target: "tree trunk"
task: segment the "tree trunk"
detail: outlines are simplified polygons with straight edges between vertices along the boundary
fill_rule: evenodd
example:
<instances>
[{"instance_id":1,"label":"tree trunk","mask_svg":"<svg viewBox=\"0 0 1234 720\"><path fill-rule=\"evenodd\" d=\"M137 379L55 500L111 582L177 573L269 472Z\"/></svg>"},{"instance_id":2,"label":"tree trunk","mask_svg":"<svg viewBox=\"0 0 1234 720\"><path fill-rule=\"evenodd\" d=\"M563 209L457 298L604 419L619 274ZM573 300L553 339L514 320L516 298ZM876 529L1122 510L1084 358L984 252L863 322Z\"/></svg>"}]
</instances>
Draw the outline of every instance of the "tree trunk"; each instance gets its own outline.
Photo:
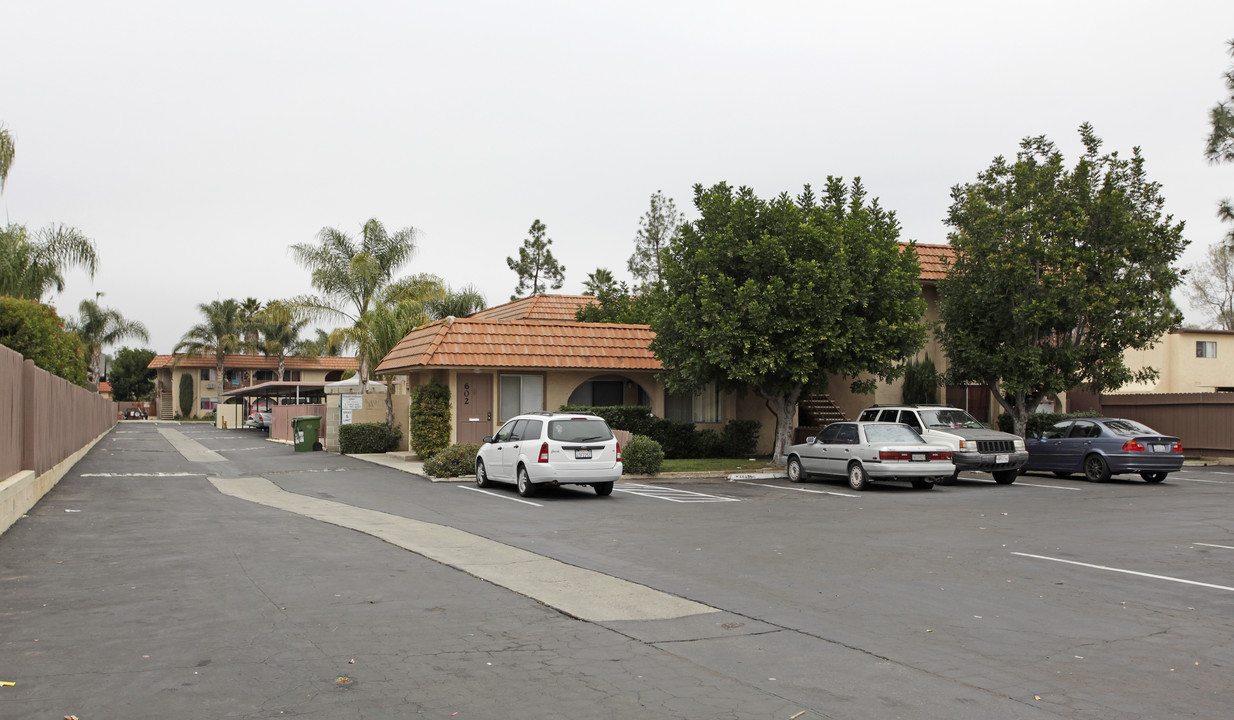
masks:
<instances>
[{"instance_id":1,"label":"tree trunk","mask_svg":"<svg viewBox=\"0 0 1234 720\"><path fill-rule=\"evenodd\" d=\"M803 389L803 385L797 385L790 392L781 394L768 394L760 391L756 391L766 402L768 408L776 418L775 441L772 454L772 462L778 465L784 465L786 461L787 450L793 443L793 432L795 428L798 401Z\"/></svg>"},{"instance_id":2,"label":"tree trunk","mask_svg":"<svg viewBox=\"0 0 1234 720\"><path fill-rule=\"evenodd\" d=\"M995 382L987 386L992 390L999 403L1007 412L1011 416L1013 425L1013 433L1022 438L1026 437L1028 420L1035 411L1045 394L1044 390L1030 395L1020 392L1011 397L1007 397L999 391L998 386Z\"/></svg>"},{"instance_id":3,"label":"tree trunk","mask_svg":"<svg viewBox=\"0 0 1234 720\"><path fill-rule=\"evenodd\" d=\"M395 432L396 426L393 407L392 396L393 385L387 376L385 400L386 412L386 419L388 428L391 432Z\"/></svg>"}]
</instances>

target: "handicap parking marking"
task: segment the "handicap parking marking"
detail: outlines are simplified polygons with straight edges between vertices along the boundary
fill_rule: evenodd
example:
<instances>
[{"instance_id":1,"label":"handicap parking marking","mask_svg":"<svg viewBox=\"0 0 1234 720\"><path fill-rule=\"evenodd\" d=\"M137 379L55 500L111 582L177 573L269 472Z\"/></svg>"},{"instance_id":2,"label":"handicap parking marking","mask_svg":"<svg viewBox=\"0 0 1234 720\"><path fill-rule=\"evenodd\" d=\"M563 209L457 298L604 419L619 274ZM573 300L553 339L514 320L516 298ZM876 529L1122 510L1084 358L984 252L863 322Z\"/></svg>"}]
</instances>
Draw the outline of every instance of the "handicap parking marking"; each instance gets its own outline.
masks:
<instances>
[{"instance_id":1,"label":"handicap parking marking","mask_svg":"<svg viewBox=\"0 0 1234 720\"><path fill-rule=\"evenodd\" d=\"M740 502L740 499L658 486L630 483L622 483L614 486L614 491L650 498L682 503Z\"/></svg>"},{"instance_id":2,"label":"handicap parking marking","mask_svg":"<svg viewBox=\"0 0 1234 720\"><path fill-rule=\"evenodd\" d=\"M475 487L464 485L453 486L462 489L481 493L493 497L517 502L538 507L544 507L541 504L518 498L485 490Z\"/></svg>"},{"instance_id":3,"label":"handicap parking marking","mask_svg":"<svg viewBox=\"0 0 1234 720\"><path fill-rule=\"evenodd\" d=\"M863 496L846 493L813 489L800 487L775 485L742 481L733 481L743 484L775 489L788 490L816 494L821 494L852 498L860 498Z\"/></svg>"}]
</instances>

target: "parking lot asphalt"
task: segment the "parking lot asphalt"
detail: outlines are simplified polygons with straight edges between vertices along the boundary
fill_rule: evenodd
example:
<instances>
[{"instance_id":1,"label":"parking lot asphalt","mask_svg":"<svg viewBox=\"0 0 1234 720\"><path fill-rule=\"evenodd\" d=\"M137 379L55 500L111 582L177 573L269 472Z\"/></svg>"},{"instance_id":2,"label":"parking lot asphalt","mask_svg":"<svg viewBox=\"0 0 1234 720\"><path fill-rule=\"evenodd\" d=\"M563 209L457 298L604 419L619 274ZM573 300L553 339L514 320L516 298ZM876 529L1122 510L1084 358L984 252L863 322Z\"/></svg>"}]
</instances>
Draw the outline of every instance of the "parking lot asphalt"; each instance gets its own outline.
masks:
<instances>
[{"instance_id":1,"label":"parking lot asphalt","mask_svg":"<svg viewBox=\"0 0 1234 720\"><path fill-rule=\"evenodd\" d=\"M326 453L297 453L245 431L133 422L119 425L25 518L0 537L0 683L0 718L326 717L619 718L1071 718L1226 717L1233 696L1226 680L1234 634L1234 551L1228 510L1234 478L1222 469L1191 469L1159 487L1127 481L1101 485L1030 475L1005 488L974 477L927 493L890 485L855 494L840 482L796 486L777 480L684 483L624 482L609 499L573 489L553 490L528 503L510 489L431 484L396 470Z\"/></svg>"}]
</instances>

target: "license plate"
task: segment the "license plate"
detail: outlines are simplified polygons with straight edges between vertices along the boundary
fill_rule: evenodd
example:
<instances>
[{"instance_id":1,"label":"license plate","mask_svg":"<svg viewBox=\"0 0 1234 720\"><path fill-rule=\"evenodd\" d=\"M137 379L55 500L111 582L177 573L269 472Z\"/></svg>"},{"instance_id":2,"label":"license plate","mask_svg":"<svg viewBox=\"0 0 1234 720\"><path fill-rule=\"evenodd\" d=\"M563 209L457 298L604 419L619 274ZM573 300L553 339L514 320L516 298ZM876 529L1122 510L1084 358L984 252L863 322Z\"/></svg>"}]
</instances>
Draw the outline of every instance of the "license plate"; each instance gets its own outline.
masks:
<instances>
[{"instance_id":1,"label":"license plate","mask_svg":"<svg viewBox=\"0 0 1234 720\"><path fill-rule=\"evenodd\" d=\"M996 464L1005 464L1009 463L1010 459L1009 455L996 455Z\"/></svg>"},{"instance_id":2,"label":"license plate","mask_svg":"<svg viewBox=\"0 0 1234 720\"><path fill-rule=\"evenodd\" d=\"M592 450L588 449L581 449L575 451L575 459L592 459Z\"/></svg>"},{"instance_id":3,"label":"license plate","mask_svg":"<svg viewBox=\"0 0 1234 720\"><path fill-rule=\"evenodd\" d=\"M927 461L927 456L923 453L913 453L911 457L911 461Z\"/></svg>"},{"instance_id":4,"label":"license plate","mask_svg":"<svg viewBox=\"0 0 1234 720\"><path fill-rule=\"evenodd\" d=\"M1154 452L1168 452L1169 450L1167 445L1156 444L1152 446Z\"/></svg>"}]
</instances>

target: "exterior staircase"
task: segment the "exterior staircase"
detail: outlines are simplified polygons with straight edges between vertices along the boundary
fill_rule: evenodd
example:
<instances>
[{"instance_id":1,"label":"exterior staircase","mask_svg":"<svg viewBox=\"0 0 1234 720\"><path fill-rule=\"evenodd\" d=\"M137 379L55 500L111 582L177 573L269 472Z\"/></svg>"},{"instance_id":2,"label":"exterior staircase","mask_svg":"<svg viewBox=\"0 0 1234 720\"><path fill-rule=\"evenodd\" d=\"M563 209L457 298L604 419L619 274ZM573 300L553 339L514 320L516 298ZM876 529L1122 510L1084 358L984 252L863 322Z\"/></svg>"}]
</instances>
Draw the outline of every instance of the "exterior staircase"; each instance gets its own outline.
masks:
<instances>
[{"instance_id":1,"label":"exterior staircase","mask_svg":"<svg viewBox=\"0 0 1234 720\"><path fill-rule=\"evenodd\" d=\"M174 410L172 400L172 393L168 391L163 391L158 394L157 407L158 420L174 420Z\"/></svg>"}]
</instances>

